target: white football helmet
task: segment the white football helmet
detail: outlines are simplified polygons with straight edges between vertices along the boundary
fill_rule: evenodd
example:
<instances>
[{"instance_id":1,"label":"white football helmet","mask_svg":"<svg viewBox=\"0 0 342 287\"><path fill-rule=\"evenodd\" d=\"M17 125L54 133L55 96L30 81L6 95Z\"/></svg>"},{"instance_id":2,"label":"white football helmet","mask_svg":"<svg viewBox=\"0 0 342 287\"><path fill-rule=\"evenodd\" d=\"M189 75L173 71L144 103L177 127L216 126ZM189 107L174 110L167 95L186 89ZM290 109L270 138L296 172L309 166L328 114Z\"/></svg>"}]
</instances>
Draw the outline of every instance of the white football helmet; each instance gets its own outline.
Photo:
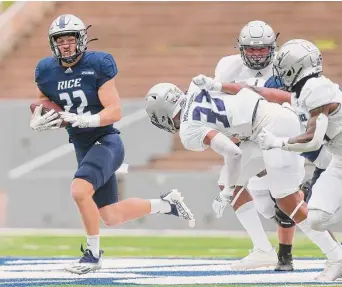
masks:
<instances>
[{"instance_id":1,"label":"white football helmet","mask_svg":"<svg viewBox=\"0 0 342 287\"><path fill-rule=\"evenodd\" d=\"M272 61L275 53L275 49L277 45L276 41L278 36L269 25L262 21L251 21L245 26L244 26L239 35L238 42L238 46L240 50L241 56L245 65L251 69L258 70L266 68ZM246 48L269 48L269 51L267 55L262 57L254 55L250 56L246 55Z\"/></svg>"},{"instance_id":2,"label":"white football helmet","mask_svg":"<svg viewBox=\"0 0 342 287\"><path fill-rule=\"evenodd\" d=\"M294 87L299 81L305 77L312 75L319 75L323 72L322 63L322 56L320 50L312 43L306 40L300 39L295 39L287 42L281 47L273 63L274 75L279 76L285 87L286 91L293 92Z\"/></svg>"},{"instance_id":3,"label":"white football helmet","mask_svg":"<svg viewBox=\"0 0 342 287\"><path fill-rule=\"evenodd\" d=\"M77 58L80 54L84 53L87 49L88 39L87 32L87 28L83 22L77 17L73 15L69 14L64 14L66 15L61 15L54 20L51 25L48 33L50 46L54 57L67 63L73 63ZM57 44L56 39L61 36L65 36L66 35L70 35L75 36L77 40L76 47L76 53L69 57L62 57Z\"/></svg>"},{"instance_id":4,"label":"white football helmet","mask_svg":"<svg viewBox=\"0 0 342 287\"><path fill-rule=\"evenodd\" d=\"M169 132L174 133L178 131L178 129L175 125L173 119L180 111L185 104L186 100L185 95L176 85L169 83L160 83L155 85L150 89L145 97L145 107L146 111L150 118L152 123L159 128L163 129Z\"/></svg>"}]
</instances>

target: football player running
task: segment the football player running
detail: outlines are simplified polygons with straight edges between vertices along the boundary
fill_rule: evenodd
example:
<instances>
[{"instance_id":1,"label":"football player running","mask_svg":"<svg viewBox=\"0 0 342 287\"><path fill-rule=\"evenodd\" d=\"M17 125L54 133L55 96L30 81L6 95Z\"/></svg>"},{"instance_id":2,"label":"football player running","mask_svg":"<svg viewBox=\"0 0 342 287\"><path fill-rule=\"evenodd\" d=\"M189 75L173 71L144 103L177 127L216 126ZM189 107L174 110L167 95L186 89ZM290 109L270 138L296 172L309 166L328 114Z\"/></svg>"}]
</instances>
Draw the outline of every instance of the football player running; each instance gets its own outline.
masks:
<instances>
[{"instance_id":1,"label":"football player running","mask_svg":"<svg viewBox=\"0 0 342 287\"><path fill-rule=\"evenodd\" d=\"M184 202L180 192L174 189L158 198L149 200L137 198L132 198L118 201L118 187L115 172L122 164L124 157L124 147L118 132L112 125L121 119L121 108L119 96L115 82L115 77L118 72L115 60L111 54L95 51L87 51L88 38L87 33L87 28L81 20L73 15L60 15L52 23L48 33L50 46L53 56L40 60L35 71L35 79L37 86L37 100L51 100L64 109L61 113L63 119L71 124L67 128L70 141L74 145L78 166L71 185L71 193L79 211L87 236L87 246L85 250L81 245L82 256L79 261L64 269L72 273L84 274L101 268L101 256L103 252L100 248L99 223L101 218L105 226L114 226L150 214L162 213L174 215L189 221L189 225L194 225L194 217ZM53 110L42 116L42 105L37 107L31 119L30 125L33 130L40 131L60 128L62 120Z\"/></svg>"}]
</instances>

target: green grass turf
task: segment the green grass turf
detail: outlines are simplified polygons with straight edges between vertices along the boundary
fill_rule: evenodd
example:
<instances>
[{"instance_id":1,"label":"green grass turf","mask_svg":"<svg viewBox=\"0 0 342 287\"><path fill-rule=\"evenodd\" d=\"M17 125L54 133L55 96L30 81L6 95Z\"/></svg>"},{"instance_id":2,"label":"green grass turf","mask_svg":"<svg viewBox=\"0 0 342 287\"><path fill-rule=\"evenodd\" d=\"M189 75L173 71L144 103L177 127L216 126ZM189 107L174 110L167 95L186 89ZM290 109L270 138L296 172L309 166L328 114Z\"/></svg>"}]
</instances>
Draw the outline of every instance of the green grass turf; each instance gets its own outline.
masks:
<instances>
[{"instance_id":1,"label":"green grass turf","mask_svg":"<svg viewBox=\"0 0 342 287\"><path fill-rule=\"evenodd\" d=\"M129 237L118 236L114 237L101 237L101 247L105 252L105 256L152 256L156 257L161 256L184 256L207 257L242 257L247 255L252 246L250 240L246 238L204 237ZM85 237L45 236L4 236L0 238L0 254L3 256L80 256L80 244L85 242ZM320 250L304 237L300 237L295 240L293 248L293 254L297 257L324 257ZM277 239L272 237L272 242L275 247L277 246Z\"/></svg>"}]
</instances>

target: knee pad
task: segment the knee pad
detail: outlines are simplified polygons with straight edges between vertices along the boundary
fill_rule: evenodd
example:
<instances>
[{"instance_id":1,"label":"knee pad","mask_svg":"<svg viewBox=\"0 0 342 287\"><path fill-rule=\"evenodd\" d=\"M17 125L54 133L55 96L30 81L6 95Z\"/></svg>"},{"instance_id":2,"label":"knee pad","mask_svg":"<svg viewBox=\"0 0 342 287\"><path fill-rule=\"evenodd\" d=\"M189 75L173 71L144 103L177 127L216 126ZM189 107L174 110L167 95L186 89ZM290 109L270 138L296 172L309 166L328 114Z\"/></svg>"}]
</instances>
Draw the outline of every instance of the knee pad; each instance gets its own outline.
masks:
<instances>
[{"instance_id":1,"label":"knee pad","mask_svg":"<svg viewBox=\"0 0 342 287\"><path fill-rule=\"evenodd\" d=\"M114 156L111 150L107 147L103 145L94 145L88 152L81 162L78 169L75 174L75 178L81 178L90 182L93 186L95 190L97 189L105 183L106 183L115 171L116 164Z\"/></svg>"},{"instance_id":2,"label":"knee pad","mask_svg":"<svg viewBox=\"0 0 342 287\"><path fill-rule=\"evenodd\" d=\"M276 205L275 206L275 220L279 226L280 226L283 228L290 228L294 226L295 226L295 222L287 215Z\"/></svg>"}]
</instances>

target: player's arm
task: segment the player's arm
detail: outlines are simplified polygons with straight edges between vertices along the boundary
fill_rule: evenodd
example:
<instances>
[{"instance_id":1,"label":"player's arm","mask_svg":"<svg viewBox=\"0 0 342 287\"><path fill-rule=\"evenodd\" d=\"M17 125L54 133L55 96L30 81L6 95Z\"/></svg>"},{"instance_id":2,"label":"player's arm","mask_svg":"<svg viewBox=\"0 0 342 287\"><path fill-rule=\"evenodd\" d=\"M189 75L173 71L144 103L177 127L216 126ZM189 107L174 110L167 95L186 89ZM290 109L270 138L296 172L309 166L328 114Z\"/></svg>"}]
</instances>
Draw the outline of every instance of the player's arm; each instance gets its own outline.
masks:
<instances>
[{"instance_id":1,"label":"player's arm","mask_svg":"<svg viewBox=\"0 0 342 287\"><path fill-rule=\"evenodd\" d=\"M215 130L210 130L206 135L203 141L204 145L209 146L217 153L221 155L224 159L225 164L228 168L227 176L227 180L224 182L229 182L230 186L225 187L226 193L230 193L235 187L238 183L240 176L241 172L242 150L234 143L227 137L221 133Z\"/></svg>"},{"instance_id":2,"label":"player's arm","mask_svg":"<svg viewBox=\"0 0 342 287\"><path fill-rule=\"evenodd\" d=\"M121 111L121 107L119 95L118 91L117 91L114 77L103 84L98 91L99 99L104 108L99 114L100 122L100 126L104 126L112 124L120 120L122 116Z\"/></svg>"},{"instance_id":3,"label":"player's arm","mask_svg":"<svg viewBox=\"0 0 342 287\"><path fill-rule=\"evenodd\" d=\"M105 81L100 87L98 91L98 96L101 103L104 108L103 110L96 114L90 115L78 115L73 113L65 112L60 112L62 118L66 121L71 123L72 127L86 128L91 127L98 127L110 125L120 120L121 118L121 109L119 96L115 85L115 81L113 77Z\"/></svg>"},{"instance_id":4,"label":"player's arm","mask_svg":"<svg viewBox=\"0 0 342 287\"><path fill-rule=\"evenodd\" d=\"M225 93L234 95L238 93L241 89L249 87L247 84L239 83L222 83L222 87L221 91Z\"/></svg>"},{"instance_id":5,"label":"player's arm","mask_svg":"<svg viewBox=\"0 0 342 287\"><path fill-rule=\"evenodd\" d=\"M281 104L285 102L291 103L291 94L287 92L280 90L272 88L257 87L248 85L243 83L224 83L211 78L204 75L198 75L191 80L201 89L206 89L210 91L220 91L225 93L234 95L241 91L244 88L248 88L259 94L269 101Z\"/></svg>"},{"instance_id":6,"label":"player's arm","mask_svg":"<svg viewBox=\"0 0 342 287\"><path fill-rule=\"evenodd\" d=\"M328 115L333 107L331 103L317 108L310 111L311 117L308 123L306 132L303 134L293 138L291 138L286 142L284 144L283 149L286 150L298 152L307 152L314 151L319 149L323 143L326 132L328 125Z\"/></svg>"},{"instance_id":7,"label":"player's arm","mask_svg":"<svg viewBox=\"0 0 342 287\"><path fill-rule=\"evenodd\" d=\"M43 105L41 105L36 107L31 117L30 122L30 126L33 130L37 131L41 131L57 129L60 128L62 121L61 119L58 119L58 114L53 110L51 110L43 115L42 114ZM45 100L49 100L49 98L43 94L39 88L37 86L37 100L40 101Z\"/></svg>"},{"instance_id":8,"label":"player's arm","mask_svg":"<svg viewBox=\"0 0 342 287\"><path fill-rule=\"evenodd\" d=\"M45 95L44 94L37 86L37 90L36 95L37 93L37 99L38 101L43 100L49 100L49 98Z\"/></svg>"},{"instance_id":9,"label":"player's arm","mask_svg":"<svg viewBox=\"0 0 342 287\"><path fill-rule=\"evenodd\" d=\"M270 102L274 102L280 104L287 102L287 103L291 103L291 94L288 92L277 89L271 88L258 87L254 86L250 86L245 84L231 83L223 83L222 86L222 91L229 94L237 94L240 90L244 88L248 88L259 94L263 97L268 101Z\"/></svg>"},{"instance_id":10,"label":"player's arm","mask_svg":"<svg viewBox=\"0 0 342 287\"><path fill-rule=\"evenodd\" d=\"M60 128L62 121L61 119L58 119L58 114L53 110L51 110L43 115L42 114L43 106L41 105L37 107L36 107L31 117L30 122L30 126L32 130L38 131L51 130ZM39 87L39 65L37 65L35 72L35 80L37 84L37 88L36 93L37 101L48 100L50 99L43 93Z\"/></svg>"}]
</instances>

